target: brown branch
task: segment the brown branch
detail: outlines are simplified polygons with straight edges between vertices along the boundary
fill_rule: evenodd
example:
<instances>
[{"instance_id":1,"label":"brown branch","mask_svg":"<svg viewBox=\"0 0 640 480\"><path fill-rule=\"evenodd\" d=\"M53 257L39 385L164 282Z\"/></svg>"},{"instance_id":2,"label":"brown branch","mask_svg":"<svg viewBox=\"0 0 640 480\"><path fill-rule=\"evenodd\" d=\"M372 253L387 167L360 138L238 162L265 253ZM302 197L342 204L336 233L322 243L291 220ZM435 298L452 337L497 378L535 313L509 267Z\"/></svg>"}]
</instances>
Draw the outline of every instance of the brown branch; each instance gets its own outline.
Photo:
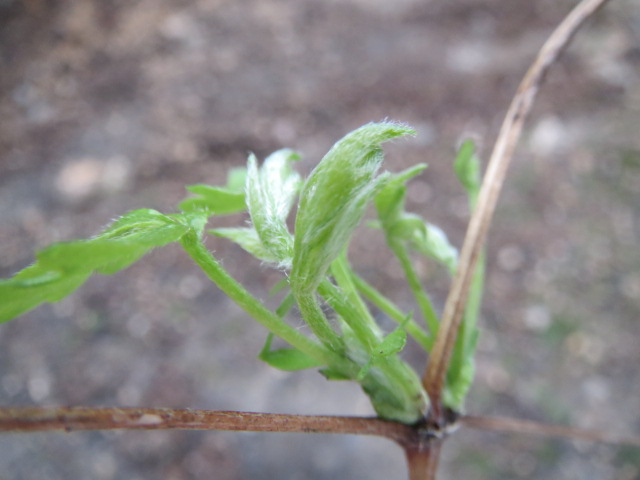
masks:
<instances>
[{"instance_id":1,"label":"brown branch","mask_svg":"<svg viewBox=\"0 0 640 480\"><path fill-rule=\"evenodd\" d=\"M478 429L529 434L547 436L551 436L577 440L640 447L640 437L616 435L593 430L587 430L565 426L545 424L531 421L517 419L464 415L459 418L460 425L465 427Z\"/></svg>"},{"instance_id":2,"label":"brown branch","mask_svg":"<svg viewBox=\"0 0 640 480\"><path fill-rule=\"evenodd\" d=\"M150 430L163 429L248 431L269 432L328 433L380 436L404 444L415 436L414 428L398 423L375 418L359 417L295 415L224 411L160 408L101 408L79 407L17 407L15 408L0 408L0 432L24 432L62 430L69 432L79 430L99 430L122 429Z\"/></svg>"},{"instance_id":3,"label":"brown branch","mask_svg":"<svg viewBox=\"0 0 640 480\"><path fill-rule=\"evenodd\" d=\"M476 208L471 218L460 256L459 266L446 302L440 327L423 379L423 384L430 397L432 404L432 420L440 424L443 419L441 400L444 381L466 303L468 292L479 254L482 249L503 182L524 122L530 110L537 92L549 68L556 60L584 21L605 4L607 0L582 0L549 37L523 79L508 110L495 144L487 169Z\"/></svg>"},{"instance_id":4,"label":"brown branch","mask_svg":"<svg viewBox=\"0 0 640 480\"><path fill-rule=\"evenodd\" d=\"M444 438L432 438L404 448L409 472L409 480L435 480L436 478L442 445Z\"/></svg>"}]
</instances>

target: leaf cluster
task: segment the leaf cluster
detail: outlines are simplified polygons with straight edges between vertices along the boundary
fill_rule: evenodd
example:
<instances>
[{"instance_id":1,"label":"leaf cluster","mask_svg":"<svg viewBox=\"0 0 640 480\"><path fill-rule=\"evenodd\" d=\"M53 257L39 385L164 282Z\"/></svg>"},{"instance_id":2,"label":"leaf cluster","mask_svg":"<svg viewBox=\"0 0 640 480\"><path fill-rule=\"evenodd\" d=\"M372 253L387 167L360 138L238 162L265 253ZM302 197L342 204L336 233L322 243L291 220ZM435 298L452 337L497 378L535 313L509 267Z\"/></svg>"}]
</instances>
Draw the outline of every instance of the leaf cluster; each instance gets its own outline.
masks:
<instances>
[{"instance_id":1,"label":"leaf cluster","mask_svg":"<svg viewBox=\"0 0 640 480\"><path fill-rule=\"evenodd\" d=\"M57 301L73 292L93 274L112 274L122 270L154 248L178 241L204 273L226 294L270 332L258 358L277 368L290 371L317 367L328 380L354 380L362 386L380 417L410 424L422 419L429 407L428 398L415 371L400 356L409 335L429 354L438 328L438 316L414 268L416 254L433 259L453 274L457 267L457 252L442 230L405 209L406 183L425 169L424 163L399 173L380 172L383 160L381 144L392 139L415 134L411 128L391 121L364 125L337 142L305 180L293 169L300 156L288 148L273 153L259 166L255 155L250 155L246 169L231 170L226 187L195 185L187 188L192 195L179 204L180 213L167 215L148 209L129 212L91 239L54 244L37 253L35 263L8 279L0 281L0 321L7 321L43 303ZM357 274L348 260L348 245L369 204L374 204L378 219L369 225L382 232L390 249L402 267L423 321L401 309ZM206 223L219 216L247 211L251 221L250 226L211 229L206 232L234 241L253 256L283 273L281 306L273 312L233 278L203 244ZM473 355L477 338L476 320L482 283L482 268L479 268L462 330L452 360L444 400L448 407L460 409L473 378ZM453 166L473 205L479 188L479 165L472 143L465 141ZM295 306L313 334L306 335L286 322L286 316ZM384 332L373 316L372 305L398 323L392 332ZM295 229L291 232L286 224L296 201ZM272 349L274 336L285 341L287 348Z\"/></svg>"}]
</instances>

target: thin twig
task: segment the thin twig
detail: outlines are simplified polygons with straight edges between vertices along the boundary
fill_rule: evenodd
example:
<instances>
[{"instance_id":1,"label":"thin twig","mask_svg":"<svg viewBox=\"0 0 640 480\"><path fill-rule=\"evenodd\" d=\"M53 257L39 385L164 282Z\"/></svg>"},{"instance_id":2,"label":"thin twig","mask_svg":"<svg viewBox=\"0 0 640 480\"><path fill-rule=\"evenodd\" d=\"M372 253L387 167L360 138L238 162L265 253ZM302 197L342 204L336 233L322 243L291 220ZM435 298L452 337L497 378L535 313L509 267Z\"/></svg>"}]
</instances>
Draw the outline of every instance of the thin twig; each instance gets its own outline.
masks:
<instances>
[{"instance_id":1,"label":"thin twig","mask_svg":"<svg viewBox=\"0 0 640 480\"><path fill-rule=\"evenodd\" d=\"M126 429L151 430L163 429L248 431L265 432L331 433L338 434L370 435L384 437L402 444L414 436L414 429L400 423L365 417L292 415L282 414L162 408L101 408L79 407L17 407L15 408L0 408L0 432L26 432L60 430L64 431Z\"/></svg>"},{"instance_id":2,"label":"thin twig","mask_svg":"<svg viewBox=\"0 0 640 480\"><path fill-rule=\"evenodd\" d=\"M616 435L599 431L591 430L587 430L565 426L545 424L537 422L517 419L464 415L459 418L460 425L465 427L486 430L492 430L502 432L509 432L558 437L577 440L640 447L640 437Z\"/></svg>"},{"instance_id":3,"label":"thin twig","mask_svg":"<svg viewBox=\"0 0 640 480\"><path fill-rule=\"evenodd\" d=\"M437 338L423 377L423 384L430 397L432 404L432 418L437 424L443 420L441 400L443 384L467 299L469 287L477 261L485 239L503 182L524 122L530 110L537 92L549 68L555 61L585 20L609 0L583 0L571 12L552 34L544 45L522 81L506 115L497 139L489 162L476 208L471 218L460 256L459 266L446 302Z\"/></svg>"}]
</instances>

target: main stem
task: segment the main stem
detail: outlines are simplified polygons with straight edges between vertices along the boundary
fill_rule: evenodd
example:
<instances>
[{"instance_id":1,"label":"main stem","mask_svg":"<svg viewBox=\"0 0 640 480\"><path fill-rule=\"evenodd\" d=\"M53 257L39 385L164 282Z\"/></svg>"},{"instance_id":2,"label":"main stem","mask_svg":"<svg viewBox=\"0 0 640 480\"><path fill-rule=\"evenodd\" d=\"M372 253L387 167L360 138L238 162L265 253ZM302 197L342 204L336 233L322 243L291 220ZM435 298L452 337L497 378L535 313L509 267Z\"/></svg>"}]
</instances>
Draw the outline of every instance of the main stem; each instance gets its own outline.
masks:
<instances>
[{"instance_id":1,"label":"main stem","mask_svg":"<svg viewBox=\"0 0 640 480\"><path fill-rule=\"evenodd\" d=\"M405 446L404 449L408 467L409 475L409 480L435 480L436 478L442 444L443 439L432 439L425 443L420 442L418 445Z\"/></svg>"}]
</instances>

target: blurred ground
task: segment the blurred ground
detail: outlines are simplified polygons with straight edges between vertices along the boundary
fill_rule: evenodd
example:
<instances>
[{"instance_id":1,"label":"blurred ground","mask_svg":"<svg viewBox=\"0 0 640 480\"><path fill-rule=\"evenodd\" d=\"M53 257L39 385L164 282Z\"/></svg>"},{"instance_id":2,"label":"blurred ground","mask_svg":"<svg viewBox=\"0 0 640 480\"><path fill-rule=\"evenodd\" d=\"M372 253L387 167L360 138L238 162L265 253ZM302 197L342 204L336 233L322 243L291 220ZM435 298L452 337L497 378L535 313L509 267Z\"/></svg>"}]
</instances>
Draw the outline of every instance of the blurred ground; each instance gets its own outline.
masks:
<instances>
[{"instance_id":1,"label":"blurred ground","mask_svg":"<svg viewBox=\"0 0 640 480\"><path fill-rule=\"evenodd\" d=\"M93 1L2 0L0 4L0 271L5 277L31 262L33 251L51 242L92 235L119 213L146 206L170 213L184 194L183 185L201 182L223 184L227 168L244 164L248 150L261 157L285 145L301 151L308 171L337 138L361 124L389 117L415 125L419 136L387 147L387 168L394 171L423 160L431 167L411 188L409 207L445 229L459 246L466 222L465 200L450 171L454 148L463 133L476 135L486 158L503 113L521 77L541 43L574 2L566 0L401 0L394 2L374 0L181 0ZM640 433L640 188L640 13L634 0L618 0L592 20L547 80L522 142L492 230L477 380L466 408L475 414L502 414L634 434ZM165 406L301 413L372 414L366 399L353 384L327 383L315 372L285 375L255 360L266 333L215 291L179 249L168 247L113 278L93 278L77 295L0 327L0 405L82 405ZM402 478L405 470L400 450L385 441L357 437L176 432L1 435L0 439L0 479L265 479ZM441 478L631 479L640 477L638 451L523 436L461 431L447 444ZM411 309L393 261L381 255L381 241L369 235L354 246L354 262L370 280ZM223 240L210 239L210 246L235 275L264 297L276 277ZM426 263L423 273L440 305L447 289L442 272ZM409 346L410 360L421 370L425 359Z\"/></svg>"}]
</instances>

